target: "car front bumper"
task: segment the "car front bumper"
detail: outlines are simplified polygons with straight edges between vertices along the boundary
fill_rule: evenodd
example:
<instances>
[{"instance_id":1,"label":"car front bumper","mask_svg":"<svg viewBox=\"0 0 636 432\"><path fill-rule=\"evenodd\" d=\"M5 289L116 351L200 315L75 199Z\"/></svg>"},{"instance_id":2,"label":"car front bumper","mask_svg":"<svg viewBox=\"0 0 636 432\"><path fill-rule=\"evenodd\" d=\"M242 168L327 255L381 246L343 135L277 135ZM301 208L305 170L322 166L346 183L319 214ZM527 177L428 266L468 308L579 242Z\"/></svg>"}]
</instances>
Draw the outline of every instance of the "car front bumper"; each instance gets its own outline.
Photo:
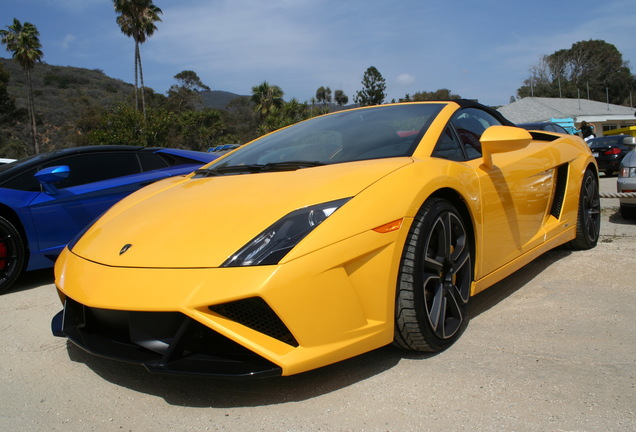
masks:
<instances>
[{"instance_id":1,"label":"car front bumper","mask_svg":"<svg viewBox=\"0 0 636 432\"><path fill-rule=\"evenodd\" d=\"M336 362L389 344L393 339L394 303L398 264L409 223L405 223L399 231L383 234L368 231L281 265L232 268L155 269L104 266L84 259L65 249L56 264L56 285L65 309L52 320L52 331L95 355L140 364L154 372L236 377L258 377L295 374Z\"/></svg>"},{"instance_id":2,"label":"car front bumper","mask_svg":"<svg viewBox=\"0 0 636 432\"><path fill-rule=\"evenodd\" d=\"M619 177L617 181L617 192L622 193L636 193L636 177ZM621 197L619 199L621 206L636 207L636 197L632 198L625 198Z\"/></svg>"}]
</instances>

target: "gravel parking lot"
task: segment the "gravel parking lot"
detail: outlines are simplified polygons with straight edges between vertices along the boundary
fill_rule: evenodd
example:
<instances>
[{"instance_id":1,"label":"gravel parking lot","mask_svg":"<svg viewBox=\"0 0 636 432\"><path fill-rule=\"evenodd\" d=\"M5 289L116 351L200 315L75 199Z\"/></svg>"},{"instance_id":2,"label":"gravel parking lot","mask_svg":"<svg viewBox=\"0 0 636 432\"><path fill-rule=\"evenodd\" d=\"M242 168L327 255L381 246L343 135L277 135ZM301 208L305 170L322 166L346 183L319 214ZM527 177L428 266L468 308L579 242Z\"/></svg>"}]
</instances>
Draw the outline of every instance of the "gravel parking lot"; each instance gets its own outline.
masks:
<instances>
[{"instance_id":1,"label":"gravel parking lot","mask_svg":"<svg viewBox=\"0 0 636 432\"><path fill-rule=\"evenodd\" d=\"M633 285L636 278L636 222L625 221L619 216L617 199L603 199L603 235L596 249L576 253L563 248L550 251L515 274L474 298L471 304L471 320L461 339L449 349L436 355L416 355L388 347L322 369L287 378L241 382L154 375L138 367L95 358L50 334L50 319L61 307L54 290L52 271L34 272L23 277L11 291L0 297L0 431L18 431L294 431L636 431L636 325L636 292ZM601 192L615 192L616 177L601 178Z\"/></svg>"}]
</instances>

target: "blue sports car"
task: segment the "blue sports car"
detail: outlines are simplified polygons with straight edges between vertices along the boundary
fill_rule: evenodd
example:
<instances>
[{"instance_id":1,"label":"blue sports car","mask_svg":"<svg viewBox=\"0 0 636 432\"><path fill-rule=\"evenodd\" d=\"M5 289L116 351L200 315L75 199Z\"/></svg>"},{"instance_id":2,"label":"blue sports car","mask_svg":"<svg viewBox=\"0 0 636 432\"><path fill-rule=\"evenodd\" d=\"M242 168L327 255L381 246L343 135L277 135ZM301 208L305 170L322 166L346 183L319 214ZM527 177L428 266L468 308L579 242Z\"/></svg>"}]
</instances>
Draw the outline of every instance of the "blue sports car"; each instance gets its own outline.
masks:
<instances>
[{"instance_id":1,"label":"blue sports car","mask_svg":"<svg viewBox=\"0 0 636 432\"><path fill-rule=\"evenodd\" d=\"M217 158L217 154L175 149L128 146L88 146L60 150L34 156L8 164L0 165L0 293L8 289L22 272L53 267L55 260L66 244L87 225L119 200L146 185L168 177L187 174Z\"/></svg>"}]
</instances>

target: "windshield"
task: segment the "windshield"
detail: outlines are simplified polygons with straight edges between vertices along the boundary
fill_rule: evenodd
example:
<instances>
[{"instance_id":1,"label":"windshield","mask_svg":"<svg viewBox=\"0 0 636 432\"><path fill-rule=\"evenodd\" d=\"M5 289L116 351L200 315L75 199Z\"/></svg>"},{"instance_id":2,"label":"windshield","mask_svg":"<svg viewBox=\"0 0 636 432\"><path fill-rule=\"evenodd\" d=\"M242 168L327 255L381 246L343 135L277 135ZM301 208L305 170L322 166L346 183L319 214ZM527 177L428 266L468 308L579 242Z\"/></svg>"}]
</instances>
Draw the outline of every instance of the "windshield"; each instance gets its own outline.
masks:
<instances>
[{"instance_id":1,"label":"windshield","mask_svg":"<svg viewBox=\"0 0 636 432\"><path fill-rule=\"evenodd\" d=\"M218 173L240 173L273 170L297 169L311 166L341 163L360 160L394 157L410 156L435 117L444 106L443 104L403 104L344 111L329 115L314 118L294 125L259 139L249 145L239 149L219 162L211 166L209 170Z\"/></svg>"},{"instance_id":2,"label":"windshield","mask_svg":"<svg viewBox=\"0 0 636 432\"><path fill-rule=\"evenodd\" d=\"M607 137L603 137L592 139L587 143L591 146L599 146L616 145L620 145L623 141L623 136L611 136Z\"/></svg>"}]
</instances>

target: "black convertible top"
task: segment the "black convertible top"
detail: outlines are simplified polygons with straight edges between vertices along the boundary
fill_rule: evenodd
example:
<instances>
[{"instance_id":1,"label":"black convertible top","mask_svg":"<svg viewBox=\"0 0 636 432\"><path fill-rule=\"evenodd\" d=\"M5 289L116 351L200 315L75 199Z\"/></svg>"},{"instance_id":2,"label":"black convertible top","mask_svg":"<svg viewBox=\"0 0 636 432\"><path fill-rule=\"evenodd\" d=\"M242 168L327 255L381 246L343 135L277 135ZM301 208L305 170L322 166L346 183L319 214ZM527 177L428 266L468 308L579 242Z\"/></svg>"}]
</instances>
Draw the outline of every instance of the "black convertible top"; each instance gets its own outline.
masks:
<instances>
[{"instance_id":1,"label":"black convertible top","mask_svg":"<svg viewBox=\"0 0 636 432\"><path fill-rule=\"evenodd\" d=\"M487 112L497 119L502 125L509 126L516 126L515 124L503 116L500 112L493 108L482 104L473 100L465 99L454 99L450 102L455 102L463 108L477 108L483 110Z\"/></svg>"}]
</instances>

